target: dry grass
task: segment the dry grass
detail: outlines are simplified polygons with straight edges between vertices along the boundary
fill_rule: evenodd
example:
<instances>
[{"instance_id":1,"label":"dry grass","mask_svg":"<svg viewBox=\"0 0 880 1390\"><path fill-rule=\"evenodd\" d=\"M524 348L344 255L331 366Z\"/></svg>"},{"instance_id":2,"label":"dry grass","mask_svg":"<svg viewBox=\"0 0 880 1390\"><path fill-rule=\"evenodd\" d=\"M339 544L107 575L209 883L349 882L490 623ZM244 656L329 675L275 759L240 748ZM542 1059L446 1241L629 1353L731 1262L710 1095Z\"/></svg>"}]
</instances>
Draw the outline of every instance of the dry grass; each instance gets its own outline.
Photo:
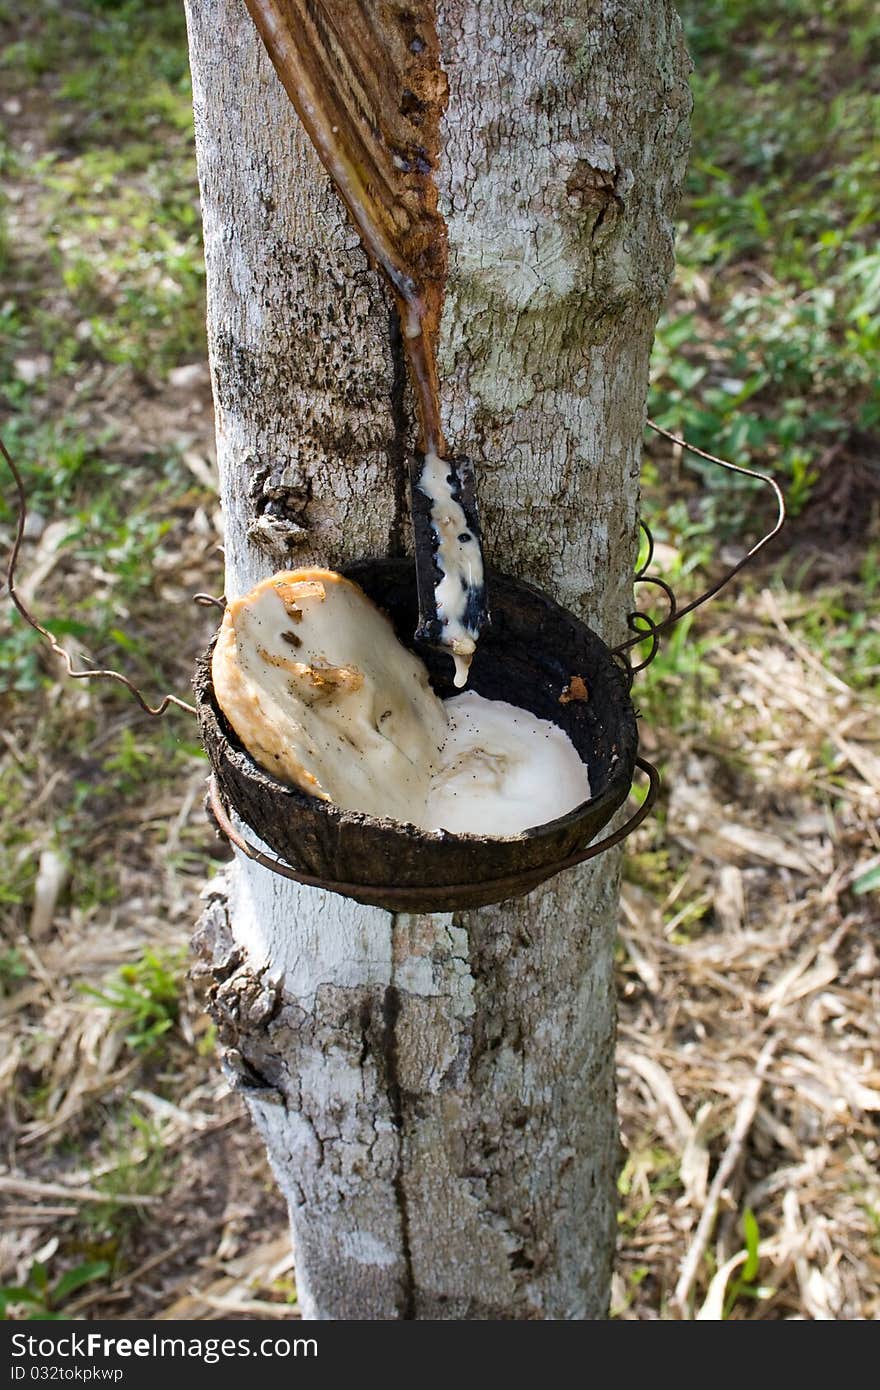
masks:
<instances>
[{"instance_id":1,"label":"dry grass","mask_svg":"<svg viewBox=\"0 0 880 1390\"><path fill-rule=\"evenodd\" d=\"M798 597L768 590L743 597L724 616L731 641L707 658L719 678L702 709L706 727L672 736L656 729L649 737L666 751L666 824L643 832L643 843L664 848L675 867L664 893L625 883L621 934L620 1105L627 1150L620 1264L615 1280L615 1308L625 1317L743 1317L874 1318L880 1309L880 1178L877 1171L880 1089L877 893L854 894L853 886L880 856L880 725L875 702L851 690L802 643L785 619ZM760 1267L745 1290L733 1287L746 1258L741 1214L752 1211L760 1234Z\"/></svg>"}]
</instances>

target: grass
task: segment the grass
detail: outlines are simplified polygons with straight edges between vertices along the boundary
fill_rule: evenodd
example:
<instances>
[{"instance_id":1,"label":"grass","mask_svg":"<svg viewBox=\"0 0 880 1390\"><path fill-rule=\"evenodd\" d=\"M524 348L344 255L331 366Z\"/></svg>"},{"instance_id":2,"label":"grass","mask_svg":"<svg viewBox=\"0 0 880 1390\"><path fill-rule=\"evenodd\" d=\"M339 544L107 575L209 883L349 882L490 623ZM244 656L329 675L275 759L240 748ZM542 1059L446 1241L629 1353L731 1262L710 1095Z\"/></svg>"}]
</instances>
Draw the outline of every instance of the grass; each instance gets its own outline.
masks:
<instances>
[{"instance_id":1,"label":"grass","mask_svg":"<svg viewBox=\"0 0 880 1390\"><path fill-rule=\"evenodd\" d=\"M4 167L10 179L25 187L36 221L9 231L10 204L0 209L7 225L1 269L13 293L0 307L0 401L4 438L23 471L31 508L38 517L70 520L64 548L105 571L97 586L55 597L59 633L78 639L98 665L119 656L120 610L156 597L156 579L167 545L180 545L181 514L193 511L192 479L180 459L188 441L155 443L147 429L137 445L121 441L117 413L106 409L107 394L137 399L158 389L172 367L204 358L204 277L191 131L191 105L181 5L93 2L77 9L43 0L23 19L8 5L0 5L0 79L28 137L32 126L39 139L4 149ZM27 692L52 677L40 668L36 637L15 626L0 637L1 688ZM4 483L0 519L7 535L13 517Z\"/></svg>"},{"instance_id":2,"label":"grass","mask_svg":"<svg viewBox=\"0 0 880 1390\"><path fill-rule=\"evenodd\" d=\"M680 7L695 67L693 153L679 228L675 293L657 334L650 407L658 422L685 435L700 447L746 464L771 468L784 484L793 515L805 508L830 457L875 446L880 423L880 252L876 223L876 171L880 154L880 96L872 79L880 52L880 24L870 0L808 4L801 0L773 0L759 7L749 0L685 0ZM742 525L743 509L728 479L689 459L686 464L707 490L702 509L714 526L732 532Z\"/></svg>"},{"instance_id":3,"label":"grass","mask_svg":"<svg viewBox=\"0 0 880 1390\"><path fill-rule=\"evenodd\" d=\"M621 1204L618 1214L618 1224L624 1232L632 1234L643 1224L653 1211L659 1197L668 1193L680 1193L679 1161L676 1156L659 1146L651 1144L643 1139L627 1157L620 1172L617 1183Z\"/></svg>"},{"instance_id":4,"label":"grass","mask_svg":"<svg viewBox=\"0 0 880 1390\"><path fill-rule=\"evenodd\" d=\"M46 353L50 366L36 384L6 379L3 385L12 407L96 362L115 364L146 374L157 374L204 351L204 297L198 202L191 142L192 115L182 5L92 2L76 9L42 0L22 24L8 5L0 5L0 23L10 37L0 55L5 90L27 110L48 96L53 114L43 130L49 145L35 159L14 148L5 150L7 173L31 178L42 235L23 250L7 235L5 268L19 291L14 308L10 306L7 340L12 352Z\"/></svg>"},{"instance_id":5,"label":"grass","mask_svg":"<svg viewBox=\"0 0 880 1390\"><path fill-rule=\"evenodd\" d=\"M44 1262L35 1261L31 1266L26 1279L21 1286L8 1285L0 1287L0 1320L61 1320L65 1318L64 1305L86 1285L103 1278L110 1272L110 1265L106 1260L85 1262L68 1269L53 1280Z\"/></svg>"},{"instance_id":6,"label":"grass","mask_svg":"<svg viewBox=\"0 0 880 1390\"><path fill-rule=\"evenodd\" d=\"M151 1220L154 1215L146 1203L140 1206L130 1200L133 1196L153 1199L165 1195L173 1185L176 1160L156 1125L132 1107L121 1105L106 1116L102 1141L105 1171L96 1179L96 1188L106 1194L106 1200L90 1204L83 1213L71 1252L75 1256L78 1251L110 1260L113 1268L118 1271L124 1268L131 1244L140 1225Z\"/></svg>"},{"instance_id":7,"label":"grass","mask_svg":"<svg viewBox=\"0 0 880 1390\"><path fill-rule=\"evenodd\" d=\"M186 696L199 624L193 623L188 594L219 581L219 559L194 530L194 517L216 504L184 464L184 454L203 429L185 405L174 415L155 406L174 367L204 359L204 276L192 138L192 116L182 5L91 0L76 8L42 0L27 12L0 2L0 79L16 136L0 148L6 186L18 195L0 202L0 272L9 288L0 305L0 429L23 474L36 539L61 525L51 566L31 605L80 663L121 668L152 698L174 689ZM27 806L33 788L60 766L66 771L46 809L52 834L72 858L69 905L84 911L116 900L122 890L118 862L98 849L123 806L156 796L202 757L195 736L174 723L148 729L118 692L93 686L74 720L54 703L58 671L38 635L13 616L0 625L0 710L40 713L41 740L2 771L5 812L0 822L1 910L27 902L37 871L28 849ZM11 490L5 478L0 493L0 542L8 545L14 519ZM189 554L191 577L180 582L180 556ZM74 705L83 686L68 685L62 698ZM33 547L26 547L19 584L34 560ZM121 709L128 723L112 728Z\"/></svg>"},{"instance_id":8,"label":"grass","mask_svg":"<svg viewBox=\"0 0 880 1390\"><path fill-rule=\"evenodd\" d=\"M161 952L147 949L137 961L121 967L116 976L100 988L84 987L84 991L99 1003L117 1013L124 1031L126 1045L135 1053L154 1052L167 1032L178 1024L185 958L183 951Z\"/></svg>"},{"instance_id":9,"label":"grass","mask_svg":"<svg viewBox=\"0 0 880 1390\"><path fill-rule=\"evenodd\" d=\"M637 695L640 709L645 720L681 732L711 724L713 717L712 697L719 684L719 673L708 658L717 648L717 634L700 636L693 631L697 618L689 613L666 634L654 659L648 668L638 676Z\"/></svg>"},{"instance_id":10,"label":"grass","mask_svg":"<svg viewBox=\"0 0 880 1390\"><path fill-rule=\"evenodd\" d=\"M753 1211L747 1206L742 1214L741 1227L744 1242L743 1249L745 1258L736 1275L727 1287L723 1313L724 1319L729 1319L737 1304L743 1299L760 1300L771 1298L775 1292L774 1288L762 1286L758 1281L761 1265L759 1248L760 1242L760 1232L758 1222Z\"/></svg>"}]
</instances>

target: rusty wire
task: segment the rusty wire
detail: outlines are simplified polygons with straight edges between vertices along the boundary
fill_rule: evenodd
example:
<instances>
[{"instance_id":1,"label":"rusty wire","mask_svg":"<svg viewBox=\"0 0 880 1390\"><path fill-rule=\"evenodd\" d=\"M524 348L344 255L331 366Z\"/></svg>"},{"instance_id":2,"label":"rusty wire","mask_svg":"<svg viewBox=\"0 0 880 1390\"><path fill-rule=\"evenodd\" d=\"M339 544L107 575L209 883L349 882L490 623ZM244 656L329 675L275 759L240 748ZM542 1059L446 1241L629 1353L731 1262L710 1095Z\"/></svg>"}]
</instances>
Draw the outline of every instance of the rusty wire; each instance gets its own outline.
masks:
<instances>
[{"instance_id":1,"label":"rusty wire","mask_svg":"<svg viewBox=\"0 0 880 1390\"><path fill-rule=\"evenodd\" d=\"M23 479L4 442L0 437L0 451L13 476L18 496L18 514L16 531L6 570L6 583L9 596L16 609L25 622L45 640L55 655L63 659L67 675L74 679L100 679L113 681L124 686L148 715L159 718L172 705L193 715L197 713L194 707L173 694L166 694L157 706L151 706L134 683L120 672L110 669L74 669L72 657L59 643L52 633L35 618L17 592L15 585L15 570L23 540L28 513Z\"/></svg>"},{"instance_id":2,"label":"rusty wire","mask_svg":"<svg viewBox=\"0 0 880 1390\"><path fill-rule=\"evenodd\" d=\"M654 541L648 524L639 522L647 541L647 555L634 577L634 585L651 585L661 590L669 606L667 616L659 623L641 608L628 615L627 625L635 635L611 650L625 668L629 681L652 662L659 649L661 636L675 624L719 593L781 530L786 518L785 500L781 489L772 476L708 453L648 419L647 424L654 432L694 455L729 471L756 479L771 488L777 500L777 518L772 528L733 566L717 581L695 599L680 608L669 582L647 573L654 556ZM120 672L110 669L74 669L70 655L28 609L15 588L15 570L23 539L27 516L26 496L22 477L1 437L0 450L14 478L18 497L18 515L16 532L6 571L9 596L22 618L43 637L54 653L64 661L67 674L74 679L105 679L121 684L133 695L145 713L158 718L172 705L194 715L196 708L174 695L166 694L157 706L151 706L131 680ZM225 598L200 593L193 596L195 602L203 606L225 607ZM647 640L651 645L639 664L633 664L627 653Z\"/></svg>"},{"instance_id":3,"label":"rusty wire","mask_svg":"<svg viewBox=\"0 0 880 1390\"><path fill-rule=\"evenodd\" d=\"M779 485L771 475L734 463L711 454L675 435L648 419L647 424L654 432L694 455L734 473L754 478L771 488L776 498L777 512L775 523L747 553L719 579L699 596L682 607L678 606L673 590L664 579L646 574L654 555L654 538L645 522L639 522L648 542L648 554L634 577L634 584L649 584L661 589L669 604L669 612L661 622L655 622L645 611L637 610L628 616L628 626L636 635L614 648L611 653L625 662L630 678L650 664L658 652L661 635L686 616L718 594L781 530L786 518L785 498ZM645 641L652 642L647 655L638 665L632 665L625 653Z\"/></svg>"}]
</instances>

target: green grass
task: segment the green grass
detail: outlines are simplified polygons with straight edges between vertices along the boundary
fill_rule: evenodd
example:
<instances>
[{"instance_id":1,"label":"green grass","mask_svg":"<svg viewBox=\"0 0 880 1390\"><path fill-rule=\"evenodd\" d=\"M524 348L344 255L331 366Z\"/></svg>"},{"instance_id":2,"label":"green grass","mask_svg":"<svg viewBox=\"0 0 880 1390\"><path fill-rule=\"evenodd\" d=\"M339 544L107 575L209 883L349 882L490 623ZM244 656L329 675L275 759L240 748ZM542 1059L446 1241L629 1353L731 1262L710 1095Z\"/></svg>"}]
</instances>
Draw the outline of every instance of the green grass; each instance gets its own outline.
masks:
<instances>
[{"instance_id":1,"label":"green grass","mask_svg":"<svg viewBox=\"0 0 880 1390\"><path fill-rule=\"evenodd\" d=\"M723 1319L729 1319L738 1305L747 1300L759 1302L772 1298L775 1292L774 1288L761 1285L758 1280L761 1265L760 1248L760 1229L754 1212L747 1206L742 1213L741 1224L744 1260L726 1288L723 1307Z\"/></svg>"},{"instance_id":2,"label":"green grass","mask_svg":"<svg viewBox=\"0 0 880 1390\"><path fill-rule=\"evenodd\" d=\"M869 693L877 689L880 670L880 550L876 546L866 549L859 570L858 581L820 592L815 600L798 605L796 623L799 635L825 663L855 689Z\"/></svg>"},{"instance_id":3,"label":"green grass","mask_svg":"<svg viewBox=\"0 0 880 1390\"><path fill-rule=\"evenodd\" d=\"M104 573L98 583L52 593L53 631L74 640L95 664L117 664L122 647L136 677L162 675L162 657L143 651L138 632L126 629L121 613L142 609L155 598L164 546L175 546L174 526L199 502L176 448L154 446L146 430L137 458L115 446L117 429L103 420L107 389L136 400L156 388L176 364L204 358L204 280L183 8L177 3L88 0L75 8L50 0L36 0L23 20L18 7L0 2L0 81L36 145L35 158L5 143L0 154L9 183L24 182L41 217L26 236L0 235L0 270L11 291L0 303L0 417L4 439L23 472L30 508L49 521L63 516L71 522L64 552ZM40 654L40 640L16 621L0 635L0 694L35 691L52 679ZM4 477L0 499L0 540L11 534L13 517L11 481ZM0 224L10 209L0 202Z\"/></svg>"},{"instance_id":4,"label":"green grass","mask_svg":"<svg viewBox=\"0 0 880 1390\"><path fill-rule=\"evenodd\" d=\"M658 1200L672 1192L677 1193L681 1187L679 1164L676 1156L660 1146L646 1142L637 1146L628 1156L620 1172L617 1183L620 1206L618 1213L618 1227L628 1237L633 1236L651 1214Z\"/></svg>"},{"instance_id":5,"label":"green grass","mask_svg":"<svg viewBox=\"0 0 880 1390\"><path fill-rule=\"evenodd\" d=\"M108 394L137 410L158 391L173 366L205 358L203 269L183 7L177 1L87 0L74 7L52 0L38 0L26 9L0 0L0 85L14 110L0 156L7 196L0 203L0 431L23 473L31 515L40 524L63 520L67 527L55 570L32 602L36 615L66 644L77 664L122 669L152 700L171 688L187 695L186 656L161 613L193 512L213 500L195 487L181 456L187 441L156 444L145 425L142 442L118 442L126 405L104 408ZM29 852L28 804L54 765L66 773L43 816L48 830L71 856L68 902L80 911L115 900L122 888L118 859L96 850L116 828L120 810L162 792L199 753L194 735L174 715L167 726L143 721L116 686L64 682L57 705L58 666L36 634L9 611L0 625L0 709L41 718L40 751L23 750L0 776L4 813L0 833L0 907L13 917L30 901L38 857ZM14 520L12 480L0 474L0 545L8 545ZM21 205L35 210L23 234L8 221ZM122 709L133 722L107 736L107 725ZM88 688L89 704L72 720L69 710ZM26 577L33 549L23 555L18 581ZM180 630L185 631L190 609L183 594Z\"/></svg>"},{"instance_id":6,"label":"green grass","mask_svg":"<svg viewBox=\"0 0 880 1390\"><path fill-rule=\"evenodd\" d=\"M117 1013L124 1031L126 1045L135 1053L149 1053L156 1049L165 1034L175 1027L179 1017L185 956L182 951L156 951L147 948L138 960L124 966L101 988L83 987L83 991L101 1004Z\"/></svg>"},{"instance_id":7,"label":"green grass","mask_svg":"<svg viewBox=\"0 0 880 1390\"><path fill-rule=\"evenodd\" d=\"M116 1278L128 1268L140 1230L152 1226L162 1208L155 1205L156 1200L173 1189L178 1167L178 1156L166 1143L157 1124L130 1104L100 1108L102 1166L106 1170L94 1178L93 1186L106 1197L85 1204L76 1219L65 1229L61 1248L68 1259L105 1262ZM131 1201L132 1196L148 1198L143 1204Z\"/></svg>"},{"instance_id":8,"label":"green grass","mask_svg":"<svg viewBox=\"0 0 880 1390\"><path fill-rule=\"evenodd\" d=\"M880 55L880 14L867 0L768 0L682 0L680 8L695 69L692 157L679 215L676 275L669 305L659 325L653 356L649 411L659 423L709 451L776 475L784 489L790 517L803 516L830 560L839 545L841 578L817 584L811 575L816 555L797 547L797 522L777 577L748 571L734 582L739 593L771 583L799 638L853 689L871 691L880 673L880 546L877 533L877 491L858 481L856 530L837 530L822 507L849 475L859 479L880 448L880 247L877 231L877 168L880 163L880 91L875 76ZM671 580L681 602L696 594L772 522L773 502L766 490L685 454L674 476L665 446L651 439L643 480L645 514L664 550L655 570ZM669 633L652 668L639 676L634 691L647 723L664 732L699 733L720 748L728 742L717 713L723 693L712 655L725 597ZM643 589L638 600L662 617L662 600ZM823 505L809 511L821 480Z\"/></svg>"},{"instance_id":9,"label":"green grass","mask_svg":"<svg viewBox=\"0 0 880 1390\"><path fill-rule=\"evenodd\" d=\"M662 637L659 651L649 667L637 676L636 693L640 710L648 723L680 733L697 728L705 729L714 720L712 697L720 682L720 674L710 659L719 644L717 633L704 637L695 632L696 614L688 614Z\"/></svg>"},{"instance_id":10,"label":"green grass","mask_svg":"<svg viewBox=\"0 0 880 1390\"><path fill-rule=\"evenodd\" d=\"M12 948L0 950L0 999L4 999L24 984L30 976L30 968L19 950Z\"/></svg>"},{"instance_id":11,"label":"green grass","mask_svg":"<svg viewBox=\"0 0 880 1390\"><path fill-rule=\"evenodd\" d=\"M9 1285L0 1287L0 1320L63 1320L67 1316L63 1310L68 1301L88 1284L104 1278L110 1271L110 1264L105 1260L84 1262L54 1277L50 1277L50 1270L40 1261L33 1262L23 1285Z\"/></svg>"},{"instance_id":12,"label":"green grass","mask_svg":"<svg viewBox=\"0 0 880 1390\"><path fill-rule=\"evenodd\" d=\"M180 726L183 715L153 722L134 715L134 723L117 728L111 737L98 738L105 720L118 719L120 702L129 697L106 694L89 716L70 721L63 707L41 722L42 739L39 756L31 752L0 770L0 919L18 920L31 900L40 856L27 808L45 777L44 767L54 765L65 771L56 795L41 814L40 836L63 848L71 870L62 905L87 913L96 906L115 903L128 885L124 848L134 841L162 840L167 830L160 821L137 830L137 807L147 805L153 797L175 789L205 758L194 731ZM14 988L25 963L12 945L6 953L0 944L0 997ZM184 844L175 854L173 868L201 877L205 863ZM123 856L108 850L114 843Z\"/></svg>"},{"instance_id":13,"label":"green grass","mask_svg":"<svg viewBox=\"0 0 880 1390\"><path fill-rule=\"evenodd\" d=\"M830 447L861 449L880 432L880 244L877 239L877 169L880 158L880 99L873 76L880 53L880 18L871 0L771 0L760 7L750 0L684 0L680 7L695 67L692 160L680 216L676 295L658 330L650 408L660 424L683 433L703 449L778 472L794 514L806 504ZM713 523L735 530L744 511L728 477L689 459L715 503L703 508Z\"/></svg>"},{"instance_id":14,"label":"green grass","mask_svg":"<svg viewBox=\"0 0 880 1390\"><path fill-rule=\"evenodd\" d=\"M29 348L50 354L53 380L96 360L161 374L176 363L203 352L203 270L197 188L192 147L192 113L182 5L87 1L78 7L38 0L24 23L14 21L13 8L0 3L0 22L11 39L0 52L0 74L5 86L34 116L47 147L33 162L6 147L6 173L25 174L39 183L44 243L21 253L6 239L6 266L22 284L25 308L19 324Z\"/></svg>"}]
</instances>

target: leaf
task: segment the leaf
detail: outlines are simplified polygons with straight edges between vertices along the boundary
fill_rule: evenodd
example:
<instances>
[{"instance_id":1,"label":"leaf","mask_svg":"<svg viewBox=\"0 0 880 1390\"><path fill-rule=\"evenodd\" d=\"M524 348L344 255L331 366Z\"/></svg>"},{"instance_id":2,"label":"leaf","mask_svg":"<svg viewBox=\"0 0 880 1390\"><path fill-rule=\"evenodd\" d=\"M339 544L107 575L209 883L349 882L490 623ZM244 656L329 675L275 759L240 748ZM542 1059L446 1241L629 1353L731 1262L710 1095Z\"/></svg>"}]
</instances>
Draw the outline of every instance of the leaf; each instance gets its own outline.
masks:
<instances>
[{"instance_id":1,"label":"leaf","mask_svg":"<svg viewBox=\"0 0 880 1390\"><path fill-rule=\"evenodd\" d=\"M57 1305L62 1302L74 1292L87 1283L103 1277L110 1272L110 1264L106 1259L82 1264L67 1272L59 1279L52 1292L52 1302Z\"/></svg>"},{"instance_id":2,"label":"leaf","mask_svg":"<svg viewBox=\"0 0 880 1390\"><path fill-rule=\"evenodd\" d=\"M24 1302L33 1303L41 1302L41 1296L31 1288L23 1286L8 1286L0 1289L0 1308L4 1309L10 1303Z\"/></svg>"},{"instance_id":3,"label":"leaf","mask_svg":"<svg viewBox=\"0 0 880 1390\"><path fill-rule=\"evenodd\" d=\"M88 625L77 620L53 617L52 625L53 633L57 636L61 635L82 638L90 637L94 634Z\"/></svg>"},{"instance_id":4,"label":"leaf","mask_svg":"<svg viewBox=\"0 0 880 1390\"><path fill-rule=\"evenodd\" d=\"M757 1220L752 1209L747 1207L743 1212L742 1225L746 1251L746 1260L742 1269L741 1276L743 1283L752 1284L757 1276L760 1262L759 1250L760 1234Z\"/></svg>"},{"instance_id":5,"label":"leaf","mask_svg":"<svg viewBox=\"0 0 880 1390\"><path fill-rule=\"evenodd\" d=\"M128 634L121 629L114 627L109 630L109 635L116 644L127 651L138 653L140 649L138 643Z\"/></svg>"},{"instance_id":6,"label":"leaf","mask_svg":"<svg viewBox=\"0 0 880 1390\"><path fill-rule=\"evenodd\" d=\"M880 863L877 863L856 878L852 884L852 891L857 894L862 894L880 889Z\"/></svg>"}]
</instances>

